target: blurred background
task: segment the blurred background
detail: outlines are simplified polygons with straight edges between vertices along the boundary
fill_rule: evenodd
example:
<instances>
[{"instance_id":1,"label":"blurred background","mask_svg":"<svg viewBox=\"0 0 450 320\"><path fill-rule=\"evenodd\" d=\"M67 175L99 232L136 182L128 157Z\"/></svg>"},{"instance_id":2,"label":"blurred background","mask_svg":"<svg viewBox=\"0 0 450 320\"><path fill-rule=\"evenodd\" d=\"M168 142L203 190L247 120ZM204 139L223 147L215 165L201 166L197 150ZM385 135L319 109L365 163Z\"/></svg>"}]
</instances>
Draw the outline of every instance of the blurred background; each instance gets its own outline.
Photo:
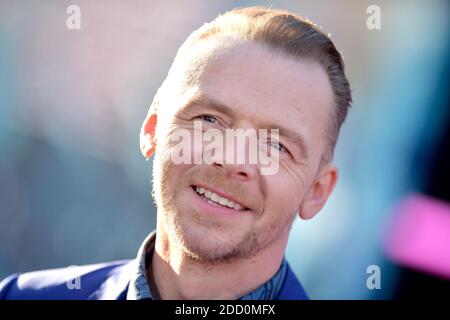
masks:
<instances>
[{"instance_id":1,"label":"blurred background","mask_svg":"<svg viewBox=\"0 0 450 320\"><path fill-rule=\"evenodd\" d=\"M238 6L261 5L290 10L312 19L329 34L344 57L347 75L352 86L354 102L342 130L334 160L340 168L340 180L326 207L311 221L295 221L286 255L312 299L383 299L413 297L450 297L450 176L449 172L450 126L450 66L449 5L447 1L311 1L121 1L117 0L99 1L78 0L62 1L0 0L0 280L11 273L130 258L134 258L143 239L155 226L155 211L150 196L151 161L146 162L139 152L138 138L140 127L155 93L165 77L178 48L191 31L225 11ZM81 30L68 30L66 8L73 4L81 8ZM370 30L367 26L369 4L380 7L381 29ZM375 289L370 284L373 267L381 273Z\"/></svg>"}]
</instances>

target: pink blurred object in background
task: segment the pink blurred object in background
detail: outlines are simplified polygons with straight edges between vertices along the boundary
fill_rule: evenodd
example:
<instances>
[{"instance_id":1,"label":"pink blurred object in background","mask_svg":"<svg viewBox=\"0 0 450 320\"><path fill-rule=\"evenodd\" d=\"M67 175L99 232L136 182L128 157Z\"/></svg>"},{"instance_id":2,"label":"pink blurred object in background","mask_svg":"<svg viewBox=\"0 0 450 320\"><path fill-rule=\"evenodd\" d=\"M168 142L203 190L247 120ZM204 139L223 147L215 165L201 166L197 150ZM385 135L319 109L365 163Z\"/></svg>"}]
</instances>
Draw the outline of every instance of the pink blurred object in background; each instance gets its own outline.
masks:
<instances>
[{"instance_id":1,"label":"pink blurred object in background","mask_svg":"<svg viewBox=\"0 0 450 320\"><path fill-rule=\"evenodd\" d=\"M395 262L401 265L449 279L450 279L450 204L424 195L415 194L409 196L398 203L394 209L394 214L388 229L385 246L387 255Z\"/></svg>"}]
</instances>

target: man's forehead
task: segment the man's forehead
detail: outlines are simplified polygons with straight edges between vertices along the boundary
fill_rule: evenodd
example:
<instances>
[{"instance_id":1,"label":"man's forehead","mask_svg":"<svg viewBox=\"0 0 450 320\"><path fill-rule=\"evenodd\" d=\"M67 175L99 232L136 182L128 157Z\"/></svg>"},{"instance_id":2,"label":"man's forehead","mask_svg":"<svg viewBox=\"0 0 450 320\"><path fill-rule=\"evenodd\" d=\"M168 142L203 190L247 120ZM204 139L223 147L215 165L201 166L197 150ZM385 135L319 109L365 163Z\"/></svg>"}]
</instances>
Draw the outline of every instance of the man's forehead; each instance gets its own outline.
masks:
<instances>
[{"instance_id":1,"label":"man's forehead","mask_svg":"<svg viewBox=\"0 0 450 320\"><path fill-rule=\"evenodd\" d=\"M220 92L216 94L224 94L231 99L242 100L250 99L254 101L260 100L271 101L275 104L281 104L285 106L301 107L303 105L314 105L315 108L328 107L332 106L333 95L330 83L324 70L318 63L294 58L280 53L254 42L247 41L226 47L222 47L217 51L208 56L204 66L198 76L198 83Z\"/></svg>"},{"instance_id":2,"label":"man's forehead","mask_svg":"<svg viewBox=\"0 0 450 320\"><path fill-rule=\"evenodd\" d=\"M230 89L239 94L245 93L263 95L263 99L276 99L307 100L311 97L315 103L331 106L333 101L333 94L329 80L323 68L316 62L306 60L293 57L254 41L245 40L229 35L218 35L197 42L181 51L173 67L179 81L184 84L185 88L197 84L224 87L224 90Z\"/></svg>"}]
</instances>

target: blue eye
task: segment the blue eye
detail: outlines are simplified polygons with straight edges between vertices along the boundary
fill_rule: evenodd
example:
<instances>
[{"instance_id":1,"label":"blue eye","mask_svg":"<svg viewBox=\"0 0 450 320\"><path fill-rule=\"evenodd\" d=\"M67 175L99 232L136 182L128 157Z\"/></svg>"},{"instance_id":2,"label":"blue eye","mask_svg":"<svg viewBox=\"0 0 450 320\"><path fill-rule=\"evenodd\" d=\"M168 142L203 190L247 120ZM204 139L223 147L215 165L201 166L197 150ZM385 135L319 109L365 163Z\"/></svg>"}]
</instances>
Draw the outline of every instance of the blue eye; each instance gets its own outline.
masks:
<instances>
[{"instance_id":1,"label":"blue eye","mask_svg":"<svg viewBox=\"0 0 450 320\"><path fill-rule=\"evenodd\" d=\"M275 141L271 142L268 143L273 147L274 147L280 151L280 152L283 151L287 151L286 147L282 144Z\"/></svg>"},{"instance_id":2,"label":"blue eye","mask_svg":"<svg viewBox=\"0 0 450 320\"><path fill-rule=\"evenodd\" d=\"M196 118L199 118L204 121L211 123L216 123L217 121L218 120L214 117L209 115L203 115Z\"/></svg>"}]
</instances>

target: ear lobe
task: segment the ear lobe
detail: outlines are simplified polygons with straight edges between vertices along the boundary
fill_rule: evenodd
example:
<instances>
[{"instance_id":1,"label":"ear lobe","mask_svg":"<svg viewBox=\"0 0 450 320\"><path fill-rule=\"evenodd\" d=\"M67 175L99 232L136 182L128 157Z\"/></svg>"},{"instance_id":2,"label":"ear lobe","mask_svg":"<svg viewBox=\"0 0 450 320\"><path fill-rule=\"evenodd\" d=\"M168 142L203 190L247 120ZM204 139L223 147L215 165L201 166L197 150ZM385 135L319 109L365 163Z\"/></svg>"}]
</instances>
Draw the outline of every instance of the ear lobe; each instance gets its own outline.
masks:
<instances>
[{"instance_id":1,"label":"ear lobe","mask_svg":"<svg viewBox=\"0 0 450 320\"><path fill-rule=\"evenodd\" d=\"M314 182L309 191L305 199L299 212L299 215L302 219L307 220L313 218L322 208L325 204L328 198L334 189L338 179L338 169L334 165L328 164L323 167L320 173Z\"/></svg>"},{"instance_id":2,"label":"ear lobe","mask_svg":"<svg viewBox=\"0 0 450 320\"><path fill-rule=\"evenodd\" d=\"M149 113L146 118L141 128L140 137L140 147L141 151L145 158L150 158L156 150L156 138L155 134L157 121L157 116L156 112L154 113Z\"/></svg>"}]
</instances>

